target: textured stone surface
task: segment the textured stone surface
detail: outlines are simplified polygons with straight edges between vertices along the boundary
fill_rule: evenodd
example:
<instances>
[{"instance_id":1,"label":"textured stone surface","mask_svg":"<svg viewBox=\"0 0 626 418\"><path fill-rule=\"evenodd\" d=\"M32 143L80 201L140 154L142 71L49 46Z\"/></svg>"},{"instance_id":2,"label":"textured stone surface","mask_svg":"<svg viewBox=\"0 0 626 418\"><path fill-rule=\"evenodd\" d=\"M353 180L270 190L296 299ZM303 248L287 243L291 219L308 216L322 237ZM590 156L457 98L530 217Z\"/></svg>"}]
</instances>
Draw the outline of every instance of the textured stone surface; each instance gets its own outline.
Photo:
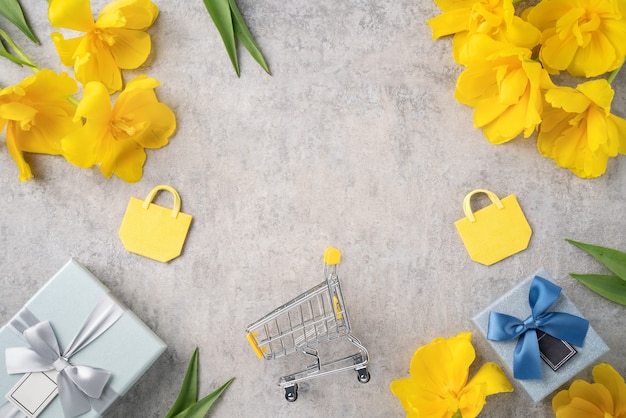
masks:
<instances>
[{"instance_id":1,"label":"textured stone surface","mask_svg":"<svg viewBox=\"0 0 626 418\"><path fill-rule=\"evenodd\" d=\"M390 381L407 375L412 351L435 338L473 329L470 318L539 267L545 267L612 350L602 359L626 374L623 324L613 319L623 317L625 308L599 297L568 276L568 272L603 272L602 267L563 240L567 237L626 250L624 206L626 195L626 158L612 159L604 177L583 181L537 153L534 136L495 147L472 127L472 111L452 98L456 79L462 69L452 61L449 39L433 41L425 21L439 13L433 2L354 0L335 2L294 0L290 2L238 0L240 7L274 74L268 77L240 47L241 79L235 75L219 37L201 1L159 1L160 15L151 31L154 49L148 64L124 77L143 72L162 81L156 94L176 112L179 127L167 148L149 152L143 179L134 185L102 177L97 169L87 170L72 166L61 157L28 155L36 178L23 184L4 144L0 148L0 236L2 240L0 322L5 323L39 287L72 256L85 265L169 345L168 350L127 395L110 410L109 417L162 417L174 399L194 346L200 347L200 393L206 394L234 375L236 380L213 409L212 417L380 417L403 416L402 407L388 389ZM346 373L301 384L298 402L287 403L276 383L280 375L297 370L303 359L294 357L272 362L258 360L246 342L244 327L322 280L322 253L327 246L340 247L344 257L339 272L354 333L370 351L372 380L366 385L358 384L356 374ZM466 192L485 187L501 196L516 194L534 232L528 249L488 268L470 261L452 223L463 215L461 205ZM181 194L184 211L195 216L182 256L166 265L125 252L116 234L130 196L143 198L155 184L171 184ZM515 393L490 397L482 416L551 417L550 397L535 405L517 384ZM21 35L12 32L39 65L63 70L50 39L44 2L25 2L28 16L43 45L30 45ZM0 85L12 85L30 73L5 60L1 62ZM626 117L626 70L613 82L616 89L613 112ZM475 331L476 364L498 359L486 341ZM159 196L157 203L170 205L169 196ZM105 1L93 0L94 11ZM589 380L590 368L579 376ZM475 199L477 208L487 200Z\"/></svg>"}]
</instances>

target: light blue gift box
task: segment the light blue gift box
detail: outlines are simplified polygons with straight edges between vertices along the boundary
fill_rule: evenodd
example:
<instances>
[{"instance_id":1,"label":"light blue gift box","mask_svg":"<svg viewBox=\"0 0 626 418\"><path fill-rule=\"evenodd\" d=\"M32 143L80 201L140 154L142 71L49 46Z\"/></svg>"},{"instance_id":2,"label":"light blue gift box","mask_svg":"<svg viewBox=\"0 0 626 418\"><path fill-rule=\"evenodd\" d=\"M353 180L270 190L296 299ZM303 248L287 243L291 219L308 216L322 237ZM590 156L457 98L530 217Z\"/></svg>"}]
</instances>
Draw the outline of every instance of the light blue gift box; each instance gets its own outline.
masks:
<instances>
[{"instance_id":1,"label":"light blue gift box","mask_svg":"<svg viewBox=\"0 0 626 418\"><path fill-rule=\"evenodd\" d=\"M601 356L610 350L590 324L582 347L575 347L578 353L571 358L556 371L552 370L545 362L541 361L542 378L531 380L517 380L534 402L538 402L566 383L584 369L592 364ZM554 281L545 269L541 269L524 280L471 319L486 339L488 329L489 315L491 311L507 314L523 320L531 314L531 309L529 303L529 290L534 277L538 276L553 283ZM517 339L506 341L488 341L501 359L510 376L513 376L513 363L514 351L517 343ZM583 317L568 297L562 291L558 298L547 311L556 312L563 312Z\"/></svg>"},{"instance_id":2,"label":"light blue gift box","mask_svg":"<svg viewBox=\"0 0 626 418\"><path fill-rule=\"evenodd\" d=\"M70 363L78 365L86 365L107 370L112 374L107 389L120 397L127 392L166 349L165 343L156 335L135 315L124 307L124 312L116 322L95 340L71 357ZM43 286L24 306L24 310L28 310L40 321L49 321L53 328L61 351L65 350L94 308L110 291L90 272L72 259ZM12 347L23 347L29 345L6 324L0 330L0 405L6 395L24 375L8 375L6 367L5 349ZM55 418L64 417L58 395L43 411L39 416L43 418ZM93 409L79 417L83 418L100 417Z\"/></svg>"}]
</instances>

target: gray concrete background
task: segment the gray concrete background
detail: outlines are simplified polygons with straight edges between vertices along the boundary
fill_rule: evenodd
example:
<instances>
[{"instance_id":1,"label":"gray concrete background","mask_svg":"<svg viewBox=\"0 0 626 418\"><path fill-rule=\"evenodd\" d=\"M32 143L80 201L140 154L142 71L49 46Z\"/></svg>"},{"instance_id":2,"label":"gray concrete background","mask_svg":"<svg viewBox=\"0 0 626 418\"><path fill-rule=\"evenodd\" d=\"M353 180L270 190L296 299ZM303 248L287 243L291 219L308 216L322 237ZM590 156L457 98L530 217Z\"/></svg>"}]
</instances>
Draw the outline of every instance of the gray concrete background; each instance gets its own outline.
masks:
<instances>
[{"instance_id":1,"label":"gray concrete background","mask_svg":"<svg viewBox=\"0 0 626 418\"><path fill-rule=\"evenodd\" d=\"M152 29L153 53L141 70L125 74L145 73L162 81L156 94L176 112L179 127L166 148L149 152L143 179L135 185L72 166L61 157L28 155L36 178L23 184L5 146L0 147L0 234L3 243L0 282L0 323L4 323L72 256L92 271L167 343L169 348L131 391L110 410L109 417L162 417L174 400L192 349L200 347L200 393L206 394L234 375L236 380L210 413L216 417L403 417L401 405L388 389L391 380L407 376L412 351L435 338L473 330L478 364L499 359L470 323L470 317L541 266L546 268L612 349L603 359L626 375L623 316L625 308L599 297L568 276L568 272L603 272L602 267L563 240L567 237L626 250L624 206L626 196L626 158L612 159L605 175L597 180L582 180L537 153L534 137L495 147L472 127L472 111L452 98L456 79L462 69L452 61L449 39L433 41L426 20L440 13L432 1L237 1L273 72L270 78L240 47L241 79L235 75L219 37L201 1L159 1L160 15ZM245 326L322 280L322 253L327 246L340 247L344 257L339 271L354 333L370 351L372 381L362 386L350 372L301 384L298 402L288 404L276 384L278 377L299 367L300 358L272 362L258 360L245 340ZM452 223L462 215L462 198L474 188L488 188L502 197L516 193L534 231L528 249L489 268L470 261ZM116 235L130 196L142 198L157 184L172 184L183 198L183 211L195 216L182 256L166 265L126 252ZM516 392L489 397L483 417L551 417L550 398L535 405L515 382ZM21 34L11 32L40 66L63 70L49 36L45 2L24 2L28 16L43 45L30 45ZM614 114L626 116L626 70L615 81ZM0 85L12 85L30 73L2 60ZM168 206L171 198L163 194L156 202ZM95 0L92 9L97 10L106 2ZM580 375L590 380L591 366ZM477 208L487 202L475 199Z\"/></svg>"}]
</instances>

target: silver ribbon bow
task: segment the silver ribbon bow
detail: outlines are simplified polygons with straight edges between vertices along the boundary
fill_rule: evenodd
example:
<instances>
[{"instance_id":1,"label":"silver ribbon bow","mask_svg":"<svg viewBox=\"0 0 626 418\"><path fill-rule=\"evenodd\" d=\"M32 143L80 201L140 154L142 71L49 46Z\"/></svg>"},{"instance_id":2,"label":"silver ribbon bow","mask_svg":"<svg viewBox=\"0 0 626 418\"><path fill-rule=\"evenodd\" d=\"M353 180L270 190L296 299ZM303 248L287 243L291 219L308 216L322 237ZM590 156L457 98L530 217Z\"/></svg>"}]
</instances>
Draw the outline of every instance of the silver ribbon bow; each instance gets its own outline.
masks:
<instances>
[{"instance_id":1,"label":"silver ribbon bow","mask_svg":"<svg viewBox=\"0 0 626 418\"><path fill-rule=\"evenodd\" d=\"M110 398L117 395L104 392L111 373L107 370L81 365L73 365L68 361L71 357L96 339L112 326L124 313L124 308L108 294L98 303L66 350L61 352L52 327L48 321L37 322L25 328L25 324L32 324L34 316L29 312L23 315L18 315L18 319L12 321L12 326L31 347L13 347L5 349L7 373L12 374L38 372L54 370L58 371L57 382L60 401L66 418L72 418L83 414L102 402L110 403Z\"/></svg>"}]
</instances>

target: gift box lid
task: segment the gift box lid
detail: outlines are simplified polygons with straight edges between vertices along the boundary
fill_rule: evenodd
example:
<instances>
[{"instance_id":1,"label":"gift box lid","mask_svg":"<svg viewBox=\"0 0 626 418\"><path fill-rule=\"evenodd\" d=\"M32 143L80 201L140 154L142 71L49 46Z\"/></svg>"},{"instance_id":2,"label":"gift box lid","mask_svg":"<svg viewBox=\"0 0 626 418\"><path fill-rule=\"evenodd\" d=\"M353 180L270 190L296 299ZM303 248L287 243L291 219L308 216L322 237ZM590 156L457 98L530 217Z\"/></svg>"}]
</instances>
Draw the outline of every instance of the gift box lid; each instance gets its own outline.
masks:
<instances>
[{"instance_id":1,"label":"gift box lid","mask_svg":"<svg viewBox=\"0 0 626 418\"><path fill-rule=\"evenodd\" d=\"M40 321L49 321L54 331L61 351L65 350L96 305L107 295L125 310L121 317L100 336L71 357L70 363L80 365L86 365L107 370L112 374L107 386L121 397L127 392L166 349L166 344L155 334L133 313L112 297L109 291L95 276L76 261L72 259L49 280L24 306L23 310L28 310ZM12 347L24 347L28 344L11 329L10 322L0 329L0 393L2 397L24 376L19 374L8 375L6 367L5 349ZM39 416L45 418L56 418L64 416L57 396ZM80 417L99 417L99 414L92 410Z\"/></svg>"},{"instance_id":2,"label":"gift box lid","mask_svg":"<svg viewBox=\"0 0 626 418\"><path fill-rule=\"evenodd\" d=\"M522 380L516 380L526 391L533 401L539 402L607 352L609 348L590 324L582 347L575 347L578 352L554 372L546 362L541 361L542 379ZM554 283L554 281L545 269L541 269L525 279L471 319L485 338L487 337L490 311L498 312L510 315L523 320L531 314L531 309L529 303L529 290L533 279L537 276ZM513 376L513 362L514 352L517 342L517 338L509 341L487 341L499 356L510 375ZM556 312L563 312L582 317L580 312L565 294L561 292L558 298L547 311Z\"/></svg>"}]
</instances>

